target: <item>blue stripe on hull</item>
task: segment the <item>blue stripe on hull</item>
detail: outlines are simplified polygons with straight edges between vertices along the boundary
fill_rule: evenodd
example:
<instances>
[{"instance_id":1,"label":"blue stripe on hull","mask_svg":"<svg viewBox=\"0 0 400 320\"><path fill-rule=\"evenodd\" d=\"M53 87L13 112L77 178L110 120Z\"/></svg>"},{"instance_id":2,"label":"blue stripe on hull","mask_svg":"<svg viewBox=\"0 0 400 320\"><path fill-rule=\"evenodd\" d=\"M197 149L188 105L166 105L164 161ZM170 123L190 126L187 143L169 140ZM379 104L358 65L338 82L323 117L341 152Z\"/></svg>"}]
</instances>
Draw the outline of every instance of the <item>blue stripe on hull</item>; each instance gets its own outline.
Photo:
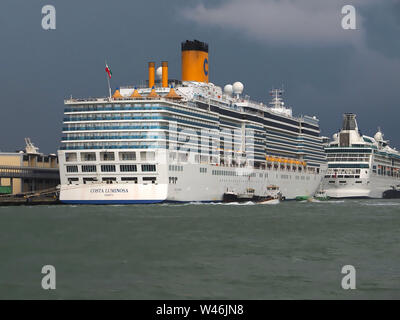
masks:
<instances>
[{"instance_id":1,"label":"blue stripe on hull","mask_svg":"<svg viewBox=\"0 0 400 320\"><path fill-rule=\"evenodd\" d=\"M221 200L201 200L195 201L197 200L186 201L170 200L164 200L165 203L183 203L181 204L189 203L219 203L223 201Z\"/></svg>"},{"instance_id":2,"label":"blue stripe on hull","mask_svg":"<svg viewBox=\"0 0 400 320\"><path fill-rule=\"evenodd\" d=\"M223 202L220 200L214 200L192 201L188 201L166 200L60 200L61 203L68 204L119 204L146 204L163 203L161 202L168 203L188 203L192 202L205 203L216 203Z\"/></svg>"},{"instance_id":3,"label":"blue stripe on hull","mask_svg":"<svg viewBox=\"0 0 400 320\"><path fill-rule=\"evenodd\" d=\"M144 204L159 203L165 201L163 200L59 200L63 203L68 204Z\"/></svg>"}]
</instances>

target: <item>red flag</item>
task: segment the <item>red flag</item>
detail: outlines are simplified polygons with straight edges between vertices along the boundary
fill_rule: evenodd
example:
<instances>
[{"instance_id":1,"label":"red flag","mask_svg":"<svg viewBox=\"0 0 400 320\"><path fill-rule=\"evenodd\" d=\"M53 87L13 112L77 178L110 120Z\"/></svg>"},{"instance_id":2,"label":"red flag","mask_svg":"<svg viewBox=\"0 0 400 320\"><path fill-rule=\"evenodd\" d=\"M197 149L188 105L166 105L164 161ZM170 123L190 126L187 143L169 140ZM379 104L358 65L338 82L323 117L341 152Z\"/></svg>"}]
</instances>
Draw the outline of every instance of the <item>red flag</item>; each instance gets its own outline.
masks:
<instances>
[{"instance_id":1,"label":"red flag","mask_svg":"<svg viewBox=\"0 0 400 320\"><path fill-rule=\"evenodd\" d=\"M112 73L111 69L109 68L107 64L106 65L105 71L107 72L109 79L111 79Z\"/></svg>"}]
</instances>

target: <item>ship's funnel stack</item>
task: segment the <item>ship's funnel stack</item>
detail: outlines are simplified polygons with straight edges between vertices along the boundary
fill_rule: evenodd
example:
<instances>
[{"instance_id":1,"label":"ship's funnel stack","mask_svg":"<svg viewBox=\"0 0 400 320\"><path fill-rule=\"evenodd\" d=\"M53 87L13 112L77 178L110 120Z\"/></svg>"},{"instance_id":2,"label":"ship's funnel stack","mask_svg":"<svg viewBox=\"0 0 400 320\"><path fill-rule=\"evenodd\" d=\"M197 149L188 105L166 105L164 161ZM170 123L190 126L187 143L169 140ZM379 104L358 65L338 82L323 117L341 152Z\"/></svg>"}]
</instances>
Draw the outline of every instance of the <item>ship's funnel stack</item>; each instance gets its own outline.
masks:
<instances>
[{"instance_id":1,"label":"ship's funnel stack","mask_svg":"<svg viewBox=\"0 0 400 320\"><path fill-rule=\"evenodd\" d=\"M149 88L152 88L154 86L155 80L155 62L149 62L148 65L148 69L149 75L148 80L149 78Z\"/></svg>"},{"instance_id":2,"label":"ship's funnel stack","mask_svg":"<svg viewBox=\"0 0 400 320\"><path fill-rule=\"evenodd\" d=\"M181 44L182 56L181 60L182 66L182 81L191 81L202 82L209 83L208 56L208 44L197 40L191 41L187 40Z\"/></svg>"},{"instance_id":3,"label":"ship's funnel stack","mask_svg":"<svg viewBox=\"0 0 400 320\"><path fill-rule=\"evenodd\" d=\"M356 115L351 113L345 113L343 116L343 121L342 130L357 130L357 128Z\"/></svg>"},{"instance_id":4,"label":"ship's funnel stack","mask_svg":"<svg viewBox=\"0 0 400 320\"><path fill-rule=\"evenodd\" d=\"M339 143L340 147L350 147L353 143L357 141L362 140L362 137L359 135L358 128L356 120L356 115L351 113L347 113L343 115L343 123L342 130L339 134Z\"/></svg>"},{"instance_id":5,"label":"ship's funnel stack","mask_svg":"<svg viewBox=\"0 0 400 320\"><path fill-rule=\"evenodd\" d=\"M168 62L166 61L162 61L162 87L168 87Z\"/></svg>"}]
</instances>

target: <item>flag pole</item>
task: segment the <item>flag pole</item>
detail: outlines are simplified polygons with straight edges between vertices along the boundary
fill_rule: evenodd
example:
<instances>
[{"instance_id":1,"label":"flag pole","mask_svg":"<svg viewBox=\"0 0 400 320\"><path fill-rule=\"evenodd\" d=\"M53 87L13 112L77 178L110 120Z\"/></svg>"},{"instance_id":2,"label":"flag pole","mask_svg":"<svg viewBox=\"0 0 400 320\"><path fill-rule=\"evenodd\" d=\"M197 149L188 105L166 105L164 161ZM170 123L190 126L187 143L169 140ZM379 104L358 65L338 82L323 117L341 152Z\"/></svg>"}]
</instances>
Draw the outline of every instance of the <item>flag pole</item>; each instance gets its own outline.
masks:
<instances>
[{"instance_id":1,"label":"flag pole","mask_svg":"<svg viewBox=\"0 0 400 320\"><path fill-rule=\"evenodd\" d=\"M111 93L110 80L108 74L107 77L108 85L109 93L109 97L111 101Z\"/></svg>"},{"instance_id":2,"label":"flag pole","mask_svg":"<svg viewBox=\"0 0 400 320\"><path fill-rule=\"evenodd\" d=\"M109 94L109 98L111 101L111 92L110 79L109 75L106 71L106 76L108 84ZM106 68L107 66L108 68L108 65L105 59Z\"/></svg>"}]
</instances>

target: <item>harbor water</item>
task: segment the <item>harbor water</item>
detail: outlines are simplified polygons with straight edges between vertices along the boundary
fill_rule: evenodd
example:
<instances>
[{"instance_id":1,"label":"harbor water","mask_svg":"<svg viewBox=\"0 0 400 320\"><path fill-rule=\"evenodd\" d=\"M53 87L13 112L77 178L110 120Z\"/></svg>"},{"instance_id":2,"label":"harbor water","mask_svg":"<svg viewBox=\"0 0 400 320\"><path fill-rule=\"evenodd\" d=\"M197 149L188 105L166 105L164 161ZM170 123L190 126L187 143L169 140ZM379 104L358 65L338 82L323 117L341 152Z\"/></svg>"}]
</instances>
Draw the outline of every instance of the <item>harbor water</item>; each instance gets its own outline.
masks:
<instances>
[{"instance_id":1,"label":"harbor water","mask_svg":"<svg viewBox=\"0 0 400 320\"><path fill-rule=\"evenodd\" d=\"M400 299L400 200L333 200L314 203L289 201L277 205L237 204L180 204L89 206L34 206L0 207L0 299ZM43 290L40 283L45 275L41 273L43 265L53 265L56 270L56 290ZM341 285L344 276L341 272L344 265L353 265L356 271L356 289L344 290Z\"/></svg>"}]
</instances>

